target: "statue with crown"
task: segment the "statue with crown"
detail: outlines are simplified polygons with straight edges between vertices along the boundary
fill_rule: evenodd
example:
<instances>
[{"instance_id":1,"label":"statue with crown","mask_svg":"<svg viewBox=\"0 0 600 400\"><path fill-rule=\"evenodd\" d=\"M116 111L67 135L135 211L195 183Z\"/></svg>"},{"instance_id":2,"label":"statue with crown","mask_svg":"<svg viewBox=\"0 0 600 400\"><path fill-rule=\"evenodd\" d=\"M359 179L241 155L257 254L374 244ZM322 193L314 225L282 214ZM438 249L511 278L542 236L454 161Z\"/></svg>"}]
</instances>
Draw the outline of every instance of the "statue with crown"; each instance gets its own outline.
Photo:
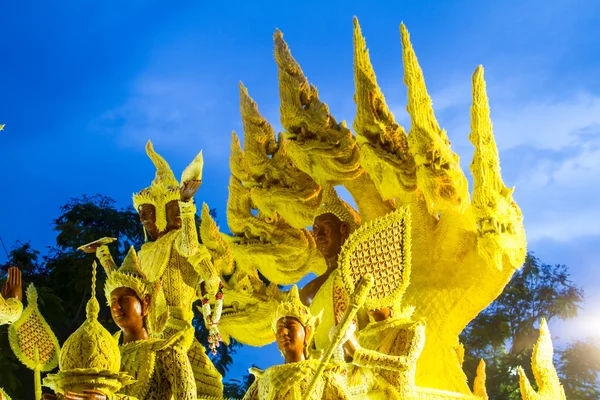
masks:
<instances>
[{"instance_id":1,"label":"statue with crown","mask_svg":"<svg viewBox=\"0 0 600 400\"><path fill-rule=\"evenodd\" d=\"M119 332L112 336L96 319L100 305L96 299L95 268L86 321L60 348L41 321L36 328L46 351L30 350L36 375L59 364L59 372L47 375L42 382L60 399L222 399L222 379L205 352L233 338L246 345L260 347L276 341L284 363L250 371L256 378L244 399L487 399L484 359L471 388L462 369L463 351L458 334L499 295L526 255L526 242L521 211L503 182L492 127L482 66L474 70L470 139L475 149L470 168L474 184L472 193L445 131L439 127L406 26L400 27L405 82L408 89L407 109L412 124L408 133L395 120L378 85L360 26L354 19L354 61L356 116L352 132L343 121L338 123L302 71L279 30L274 35L283 131L277 136L241 83L240 108L244 132L243 146L235 131L232 136L227 217L229 232L222 232L203 204L200 227L196 227L194 196L201 185L203 164L201 152L183 172L180 182L149 141L145 149L157 170L152 185L132 197L147 240L138 252L132 248L121 266L116 265L110 254L111 238L101 238L80 248L96 255L107 277L103 293ZM565 399L552 360L552 343L544 320L531 363L537 384L537 392L523 371L519 369L522 399ZM24 310L14 301L11 309L0 301L0 316L15 326L15 349L24 354L27 320L42 315ZM194 335L192 306L199 299L209 337L208 343L199 343ZM316 277L298 289L299 280L312 273ZM351 195L348 203L339 196L340 187ZM280 285L294 285L286 293Z\"/></svg>"}]
</instances>

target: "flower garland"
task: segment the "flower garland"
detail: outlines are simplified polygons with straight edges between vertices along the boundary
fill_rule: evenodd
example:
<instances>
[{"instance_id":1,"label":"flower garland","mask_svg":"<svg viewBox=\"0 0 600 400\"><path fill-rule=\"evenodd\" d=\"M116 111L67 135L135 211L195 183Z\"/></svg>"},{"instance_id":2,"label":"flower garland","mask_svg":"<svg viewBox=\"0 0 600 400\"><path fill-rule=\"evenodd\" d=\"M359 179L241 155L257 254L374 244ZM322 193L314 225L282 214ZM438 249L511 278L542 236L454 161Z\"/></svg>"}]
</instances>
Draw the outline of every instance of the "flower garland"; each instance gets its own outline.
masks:
<instances>
[{"instance_id":1,"label":"flower garland","mask_svg":"<svg viewBox=\"0 0 600 400\"><path fill-rule=\"evenodd\" d=\"M219 287L215 299L216 299L214 313L212 313L210 302L210 297L208 293L203 296L202 301L202 309L205 325L209 330L208 340L211 351L214 356L217 352L217 347L219 347L222 339L221 335L218 329L218 324L221 317L223 305L223 286L221 282L219 282Z\"/></svg>"}]
</instances>

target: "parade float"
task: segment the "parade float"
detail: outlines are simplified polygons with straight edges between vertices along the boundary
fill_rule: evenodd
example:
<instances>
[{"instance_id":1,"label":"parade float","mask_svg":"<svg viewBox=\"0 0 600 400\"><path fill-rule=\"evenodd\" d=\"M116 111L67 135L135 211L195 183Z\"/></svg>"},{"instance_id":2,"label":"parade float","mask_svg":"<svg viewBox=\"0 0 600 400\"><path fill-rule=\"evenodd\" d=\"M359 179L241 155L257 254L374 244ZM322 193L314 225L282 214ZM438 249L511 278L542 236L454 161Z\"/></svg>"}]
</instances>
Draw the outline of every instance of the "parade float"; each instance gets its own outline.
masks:
<instances>
[{"instance_id":1,"label":"parade float","mask_svg":"<svg viewBox=\"0 0 600 400\"><path fill-rule=\"evenodd\" d=\"M205 352L233 339L250 346L264 346L276 341L286 362L253 372L256 378L245 399L487 399L485 361L481 361L471 388L462 369L464 350L458 334L497 297L526 258L526 242L522 214L501 176L482 67L473 72L470 140L475 148L470 168L474 184L472 194L446 132L439 126L405 25L400 28L410 129L408 133L395 120L378 85L357 19L354 23L354 68L356 116L351 130L344 121L338 123L302 71L279 30L274 33L275 57L278 69L282 133L277 134L240 83L240 108L244 131L243 144L234 131L231 146L227 233L219 229L204 203L201 209L201 225L196 227L194 197L201 184L203 164L201 152L177 179L167 163L148 142L146 150L156 169L155 180L132 198L147 240L140 250L131 249L122 265L116 265L110 254L110 238L101 238L80 248L96 255L108 278L102 290L120 332L112 337L97 320L99 303L94 289L87 306L87 321L60 347L36 306L35 288L28 288L28 305L24 312L18 300L0 298L0 321L10 324L11 346L22 362L34 371L37 397L43 384L53 389L58 399L222 399L222 379ZM521 368L519 375L522 399L560 399L565 397L552 362L552 345L545 321L541 321L540 336L532 357L537 393ZM201 344L194 336L193 308L199 300L210 342ZM279 286L296 284L311 272L316 277L301 287L283 291ZM355 207L340 198L336 189L342 187L351 195ZM41 379L40 373L59 365L59 370Z\"/></svg>"}]
</instances>

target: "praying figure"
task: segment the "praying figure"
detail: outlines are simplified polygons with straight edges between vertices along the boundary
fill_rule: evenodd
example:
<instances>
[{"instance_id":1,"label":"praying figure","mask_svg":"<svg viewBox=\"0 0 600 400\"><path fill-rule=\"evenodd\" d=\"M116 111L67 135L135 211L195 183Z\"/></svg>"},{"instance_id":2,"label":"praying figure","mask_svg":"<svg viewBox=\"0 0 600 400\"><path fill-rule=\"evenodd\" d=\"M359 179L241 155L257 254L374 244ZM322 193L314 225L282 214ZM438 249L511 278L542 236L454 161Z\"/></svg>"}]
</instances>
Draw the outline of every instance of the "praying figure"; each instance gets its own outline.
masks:
<instances>
[{"instance_id":1,"label":"praying figure","mask_svg":"<svg viewBox=\"0 0 600 400\"><path fill-rule=\"evenodd\" d=\"M344 387L345 364L331 363L326 365L322 375L315 376L320 360L310 358L312 340L314 332L320 321L320 315L313 316L308 307L304 306L300 300L297 287L294 285L288 295L287 300L279 305L271 326L276 336L278 347L284 358L284 364L273 366L262 371L253 368L251 371L257 378L245 395L244 400L301 400L308 394L309 399L345 400L350 398ZM314 378L318 381L311 392L307 394L309 386Z\"/></svg>"},{"instance_id":2,"label":"praying figure","mask_svg":"<svg viewBox=\"0 0 600 400\"><path fill-rule=\"evenodd\" d=\"M8 269L8 277L2 288L2 295L0 295L0 325L10 324L16 321L20 316L23 310L22 297L22 287L21 272L18 268L13 266Z\"/></svg>"}]
</instances>

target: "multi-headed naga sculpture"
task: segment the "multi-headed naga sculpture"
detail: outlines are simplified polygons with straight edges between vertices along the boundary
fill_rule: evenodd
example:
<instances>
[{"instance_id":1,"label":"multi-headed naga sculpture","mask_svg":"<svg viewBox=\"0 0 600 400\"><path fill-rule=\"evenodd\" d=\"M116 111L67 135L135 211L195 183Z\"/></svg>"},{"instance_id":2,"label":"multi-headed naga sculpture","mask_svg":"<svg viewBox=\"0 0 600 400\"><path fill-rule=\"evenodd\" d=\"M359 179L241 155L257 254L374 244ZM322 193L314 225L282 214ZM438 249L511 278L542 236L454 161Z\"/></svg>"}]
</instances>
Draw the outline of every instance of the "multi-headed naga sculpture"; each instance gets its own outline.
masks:
<instances>
[{"instance_id":1,"label":"multi-headed naga sculpture","mask_svg":"<svg viewBox=\"0 0 600 400\"><path fill-rule=\"evenodd\" d=\"M526 243L521 212L501 178L498 153L493 134L482 66L473 74L473 96L470 139L475 148L471 169L474 185L471 199L466 178L446 133L437 122L420 67L404 24L400 29L411 126L408 134L395 120L379 87L359 25L354 20L354 60L356 115L353 134L344 122L338 123L302 72L279 31L274 36L279 79L281 124L285 130L276 138L272 127L261 115L245 87L240 86L240 106L244 129L244 149L235 134L232 142L230 192L227 216L232 236L220 234L214 222L203 215L202 239L223 271L236 274L225 288L225 304L221 324L222 332L250 345L264 345L274 340L268 326L252 316L256 311L263 315L274 312L279 294L269 290L258 277L258 271L273 284L291 284L311 272L319 274L325 271L324 262L307 227L311 224L321 202L323 185L343 186L349 191L364 222L383 216L401 206L409 208L412 216L412 274L402 303L415 307L413 318L426 320L426 341L416 367L416 385L472 396L462 365L462 346L459 342L459 334L471 320L497 297L525 257Z\"/></svg>"}]
</instances>

